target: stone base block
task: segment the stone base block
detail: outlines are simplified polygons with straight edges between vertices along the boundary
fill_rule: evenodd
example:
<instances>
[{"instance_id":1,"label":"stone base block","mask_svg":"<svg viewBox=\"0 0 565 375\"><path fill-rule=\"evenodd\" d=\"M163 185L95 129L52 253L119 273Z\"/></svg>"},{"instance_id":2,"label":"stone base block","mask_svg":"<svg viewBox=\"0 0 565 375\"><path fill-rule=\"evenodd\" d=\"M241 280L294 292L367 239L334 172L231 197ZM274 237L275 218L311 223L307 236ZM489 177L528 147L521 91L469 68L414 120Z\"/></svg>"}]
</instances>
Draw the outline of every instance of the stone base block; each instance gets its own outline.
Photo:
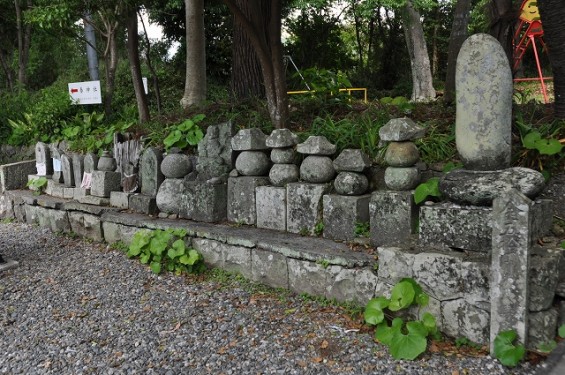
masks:
<instances>
[{"instance_id":1,"label":"stone base block","mask_svg":"<svg viewBox=\"0 0 565 375\"><path fill-rule=\"evenodd\" d=\"M540 345L545 344L555 339L557 331L558 312L557 308L552 308L548 310L537 312L530 312L528 318L528 334L527 349L537 349Z\"/></svg>"},{"instance_id":2,"label":"stone base block","mask_svg":"<svg viewBox=\"0 0 565 375\"><path fill-rule=\"evenodd\" d=\"M158 210L155 197L142 194L134 194L129 197L129 209L135 212L151 215L156 214Z\"/></svg>"},{"instance_id":3,"label":"stone base block","mask_svg":"<svg viewBox=\"0 0 565 375\"><path fill-rule=\"evenodd\" d=\"M25 205L26 220L28 224L36 224L40 226L50 228L54 232L58 232L67 233L71 232L71 227L69 221L67 212L54 209L48 209L37 206L33 206Z\"/></svg>"},{"instance_id":4,"label":"stone base block","mask_svg":"<svg viewBox=\"0 0 565 375\"><path fill-rule=\"evenodd\" d=\"M158 192L156 196L156 203L158 208L162 213L173 214L179 214L182 202L182 197L185 192L184 181L181 179L166 178L160 186Z\"/></svg>"},{"instance_id":5,"label":"stone base block","mask_svg":"<svg viewBox=\"0 0 565 375\"><path fill-rule=\"evenodd\" d=\"M74 192L75 188L69 187L64 187L63 190L63 198L68 199L73 199L74 197Z\"/></svg>"},{"instance_id":6,"label":"stone base block","mask_svg":"<svg viewBox=\"0 0 565 375\"><path fill-rule=\"evenodd\" d=\"M90 195L90 189L81 188L79 187L75 187L73 191L73 199L77 200L88 195Z\"/></svg>"},{"instance_id":7,"label":"stone base block","mask_svg":"<svg viewBox=\"0 0 565 375\"><path fill-rule=\"evenodd\" d=\"M270 182L268 177L250 176L244 176L240 177L231 177L228 179L227 202L227 217L228 221L241 224L255 225L257 221L256 204L256 188L260 186L268 185Z\"/></svg>"},{"instance_id":8,"label":"stone base block","mask_svg":"<svg viewBox=\"0 0 565 375\"><path fill-rule=\"evenodd\" d=\"M246 247L228 245L217 241L202 239L194 239L192 244L194 248L200 252L204 258L205 262L215 267L221 268L230 272L238 273L247 278L252 279L251 249Z\"/></svg>"},{"instance_id":9,"label":"stone base block","mask_svg":"<svg viewBox=\"0 0 565 375\"><path fill-rule=\"evenodd\" d=\"M27 161L23 161L9 164L0 165L0 193L3 193L7 190L24 189L28 180L28 175L37 173L36 172L35 160L31 160Z\"/></svg>"},{"instance_id":10,"label":"stone base block","mask_svg":"<svg viewBox=\"0 0 565 375\"><path fill-rule=\"evenodd\" d=\"M129 209L129 202L130 196L133 194L129 193L120 191L114 191L110 192L110 206L125 209Z\"/></svg>"},{"instance_id":11,"label":"stone base block","mask_svg":"<svg viewBox=\"0 0 565 375\"><path fill-rule=\"evenodd\" d=\"M257 220L256 227L261 228L272 229L282 231L286 231L287 216L286 218L287 206L286 187L262 186L256 188L256 210Z\"/></svg>"},{"instance_id":12,"label":"stone base block","mask_svg":"<svg viewBox=\"0 0 565 375\"><path fill-rule=\"evenodd\" d=\"M308 234L313 235L317 224L322 222L323 204L323 196L329 192L331 188L331 184L324 184L302 183L289 183L286 188L287 192L287 231L293 233Z\"/></svg>"},{"instance_id":13,"label":"stone base block","mask_svg":"<svg viewBox=\"0 0 565 375\"><path fill-rule=\"evenodd\" d=\"M489 327L490 315L488 311L482 309L467 303L462 299L444 301L441 305L443 325L443 332L455 338L464 337L475 343L483 345L488 343L490 339Z\"/></svg>"},{"instance_id":14,"label":"stone base block","mask_svg":"<svg viewBox=\"0 0 565 375\"><path fill-rule=\"evenodd\" d=\"M47 185L45 189L45 193L52 196L62 198L64 197L64 185L61 184L53 180L48 180Z\"/></svg>"},{"instance_id":15,"label":"stone base block","mask_svg":"<svg viewBox=\"0 0 565 375\"><path fill-rule=\"evenodd\" d=\"M95 205L102 206L109 206L110 204L110 199L108 198L94 196L90 195L86 195L86 196L78 198L77 200L79 203Z\"/></svg>"},{"instance_id":16,"label":"stone base block","mask_svg":"<svg viewBox=\"0 0 565 375\"><path fill-rule=\"evenodd\" d=\"M251 254L252 258L251 260L252 268L252 279L257 282L274 287L278 287L287 289L289 288L287 259L284 255L268 251L257 249L253 249Z\"/></svg>"},{"instance_id":17,"label":"stone base block","mask_svg":"<svg viewBox=\"0 0 565 375\"><path fill-rule=\"evenodd\" d=\"M123 242L126 246L130 244L132 239L136 232L140 230L140 228L120 224L111 222L103 222L102 225L104 239L107 243L112 244L118 242Z\"/></svg>"},{"instance_id":18,"label":"stone base block","mask_svg":"<svg viewBox=\"0 0 565 375\"><path fill-rule=\"evenodd\" d=\"M102 226L101 222L100 217L94 215L78 212L70 212L68 213L70 225L73 232L78 234L82 237L88 238L94 241L101 242L104 240L102 230Z\"/></svg>"},{"instance_id":19,"label":"stone base block","mask_svg":"<svg viewBox=\"0 0 565 375\"><path fill-rule=\"evenodd\" d=\"M450 203L441 203L430 206L423 206L420 210L420 227L419 236L422 243L428 245L437 245L444 246L456 249L486 253L490 253L492 238L492 208L475 206L462 206Z\"/></svg>"},{"instance_id":20,"label":"stone base block","mask_svg":"<svg viewBox=\"0 0 565 375\"><path fill-rule=\"evenodd\" d=\"M539 246L535 246L532 250L530 257L529 288L529 311L540 311L549 309L553 303L558 282L563 250L543 248Z\"/></svg>"},{"instance_id":21,"label":"stone base block","mask_svg":"<svg viewBox=\"0 0 565 375\"><path fill-rule=\"evenodd\" d=\"M186 191L184 194L180 212L180 217L203 222L214 222L225 221L227 218L227 183L221 184L211 184L199 181L190 181L185 183Z\"/></svg>"},{"instance_id":22,"label":"stone base block","mask_svg":"<svg viewBox=\"0 0 565 375\"><path fill-rule=\"evenodd\" d=\"M93 171L92 174L91 195L101 197L109 198L111 191L121 191L121 175L119 172L99 171Z\"/></svg>"},{"instance_id":23,"label":"stone base block","mask_svg":"<svg viewBox=\"0 0 565 375\"><path fill-rule=\"evenodd\" d=\"M371 200L369 204L371 243L374 246L378 246L397 245L410 239L411 234L415 232L418 216L418 207L414 204L412 191L379 191L372 194Z\"/></svg>"},{"instance_id":24,"label":"stone base block","mask_svg":"<svg viewBox=\"0 0 565 375\"><path fill-rule=\"evenodd\" d=\"M355 230L358 223L369 223L369 203L372 195L351 196L333 195L323 195L323 217L324 229L323 236L329 239L350 241L356 237Z\"/></svg>"}]
</instances>

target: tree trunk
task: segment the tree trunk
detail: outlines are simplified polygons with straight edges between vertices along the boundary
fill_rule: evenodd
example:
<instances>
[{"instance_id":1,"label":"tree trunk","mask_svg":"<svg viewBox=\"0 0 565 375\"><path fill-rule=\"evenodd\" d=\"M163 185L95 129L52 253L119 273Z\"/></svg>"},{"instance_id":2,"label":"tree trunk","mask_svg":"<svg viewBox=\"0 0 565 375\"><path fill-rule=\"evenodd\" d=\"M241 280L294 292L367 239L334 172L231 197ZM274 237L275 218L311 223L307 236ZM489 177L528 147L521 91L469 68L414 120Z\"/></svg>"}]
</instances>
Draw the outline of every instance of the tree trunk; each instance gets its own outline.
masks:
<instances>
[{"instance_id":1,"label":"tree trunk","mask_svg":"<svg viewBox=\"0 0 565 375\"><path fill-rule=\"evenodd\" d=\"M549 57L553 73L555 98L554 109L554 114L556 118L565 119L565 21L565 7L562 0L538 0L538 6L544 31L544 37L548 45Z\"/></svg>"},{"instance_id":2,"label":"tree trunk","mask_svg":"<svg viewBox=\"0 0 565 375\"><path fill-rule=\"evenodd\" d=\"M445 82L444 101L450 105L455 99L455 70L457 57L461 46L468 36L468 27L470 16L471 4L471 0L458 0L454 12L454 17L451 30L448 49L447 66L446 78Z\"/></svg>"},{"instance_id":3,"label":"tree trunk","mask_svg":"<svg viewBox=\"0 0 565 375\"><path fill-rule=\"evenodd\" d=\"M106 39L106 45L104 53L105 69L105 89L104 104L105 114L108 119L112 113L112 106L113 96L115 89L115 80L118 63L118 47L116 41L116 36L118 24L112 21L99 12L99 15L104 25L105 30L102 34Z\"/></svg>"},{"instance_id":4,"label":"tree trunk","mask_svg":"<svg viewBox=\"0 0 565 375\"><path fill-rule=\"evenodd\" d=\"M499 41L506 53L509 61L510 66L513 66L513 42L514 26L517 20L518 15L512 4L512 0L490 0L488 5L489 19L490 17L489 33Z\"/></svg>"},{"instance_id":5,"label":"tree trunk","mask_svg":"<svg viewBox=\"0 0 565 375\"><path fill-rule=\"evenodd\" d=\"M14 79L13 72L11 68L8 63L8 56L4 50L0 49L0 66L2 66L6 80L6 86L9 92L13 92L14 88Z\"/></svg>"},{"instance_id":6,"label":"tree trunk","mask_svg":"<svg viewBox=\"0 0 565 375\"><path fill-rule=\"evenodd\" d=\"M21 87L27 87L27 67L29 60L29 52L31 40L31 24L24 25L21 0L15 0L14 2L16 13L17 34L18 46L18 81ZM27 0L26 5L26 9L32 6L31 0Z\"/></svg>"},{"instance_id":7,"label":"tree trunk","mask_svg":"<svg viewBox=\"0 0 565 375\"><path fill-rule=\"evenodd\" d=\"M234 96L239 99L243 99L252 97L265 98L265 88L263 81L260 64L252 44L245 31L241 22L235 17L234 22L232 69L231 85ZM260 2L243 0L236 0L236 5L258 30L265 30L266 26L265 23L268 18L268 8L262 7ZM253 9L254 6L258 8Z\"/></svg>"},{"instance_id":8,"label":"tree trunk","mask_svg":"<svg viewBox=\"0 0 565 375\"><path fill-rule=\"evenodd\" d=\"M413 85L411 101L420 102L434 100L436 95L433 83L431 72L430 62L419 12L413 6L410 0L408 0L404 7L404 15L403 19L404 31L410 59Z\"/></svg>"},{"instance_id":9,"label":"tree trunk","mask_svg":"<svg viewBox=\"0 0 565 375\"><path fill-rule=\"evenodd\" d=\"M246 16L236 4L234 0L224 0L224 2L230 9L236 18L241 24L252 44L261 66L267 101L270 117L273 124L276 128L284 128L289 118L288 105L288 98L286 90L286 81L284 72L282 46L281 39L281 21L282 15L281 0L275 0L271 1L263 0L253 0L254 4L251 8L256 12L260 9L259 6L269 8L268 17L265 21L266 27L264 30L257 30L250 19Z\"/></svg>"},{"instance_id":10,"label":"tree trunk","mask_svg":"<svg viewBox=\"0 0 565 375\"><path fill-rule=\"evenodd\" d=\"M184 94L180 102L181 106L185 109L202 102L206 99L206 64L205 45L204 20L204 4L203 0L185 0L186 16L186 73Z\"/></svg>"},{"instance_id":11,"label":"tree trunk","mask_svg":"<svg viewBox=\"0 0 565 375\"><path fill-rule=\"evenodd\" d=\"M139 120L141 124L148 122L150 120L150 116L146 97L143 85L141 71L141 66L139 56L139 43L137 13L136 9L131 9L127 18L127 44L128 58L130 65L134 90L136 96L137 108L138 108Z\"/></svg>"},{"instance_id":12,"label":"tree trunk","mask_svg":"<svg viewBox=\"0 0 565 375\"><path fill-rule=\"evenodd\" d=\"M145 40L146 46L145 52L146 64L150 71L152 76L152 80L155 92L155 96L158 113L161 114L162 106L161 101L161 97L159 81L155 70L151 61L151 44L144 21L140 13L139 15L144 31Z\"/></svg>"}]
</instances>

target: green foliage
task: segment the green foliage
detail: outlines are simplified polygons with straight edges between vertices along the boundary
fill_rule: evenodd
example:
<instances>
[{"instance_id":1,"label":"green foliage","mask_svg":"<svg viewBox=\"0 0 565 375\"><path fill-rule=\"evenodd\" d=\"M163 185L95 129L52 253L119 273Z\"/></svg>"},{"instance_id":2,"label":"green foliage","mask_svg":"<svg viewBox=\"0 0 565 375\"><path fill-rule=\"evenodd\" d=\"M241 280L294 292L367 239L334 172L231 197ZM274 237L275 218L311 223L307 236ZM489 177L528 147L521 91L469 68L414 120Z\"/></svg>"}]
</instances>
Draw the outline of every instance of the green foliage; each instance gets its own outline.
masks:
<instances>
[{"instance_id":1,"label":"green foliage","mask_svg":"<svg viewBox=\"0 0 565 375\"><path fill-rule=\"evenodd\" d=\"M550 342L540 344L537 349L538 349L539 352L545 353L549 353L553 351L557 346L557 342L554 340L548 341Z\"/></svg>"},{"instance_id":2,"label":"green foliage","mask_svg":"<svg viewBox=\"0 0 565 375\"><path fill-rule=\"evenodd\" d=\"M475 349L480 349L481 347L481 345L474 342L470 340L466 337L460 337L455 340L455 344L457 348L459 348L463 346L466 346Z\"/></svg>"},{"instance_id":3,"label":"green foliage","mask_svg":"<svg viewBox=\"0 0 565 375\"><path fill-rule=\"evenodd\" d=\"M328 268L330 264L329 260L325 259L319 259L315 262L318 264L323 268L326 269Z\"/></svg>"},{"instance_id":4,"label":"green foliage","mask_svg":"<svg viewBox=\"0 0 565 375\"><path fill-rule=\"evenodd\" d=\"M522 139L522 143L525 148L531 150L535 149L542 155L554 155L559 153L563 149L563 145L559 141L558 139L550 138L543 138L539 131L533 130L525 135Z\"/></svg>"},{"instance_id":5,"label":"green foliage","mask_svg":"<svg viewBox=\"0 0 565 375\"><path fill-rule=\"evenodd\" d=\"M525 356L525 347L522 345L515 345L514 343L517 337L516 331L510 330L508 331L503 331L498 333L494 341L494 355L504 366L513 367L517 365Z\"/></svg>"},{"instance_id":6,"label":"green foliage","mask_svg":"<svg viewBox=\"0 0 565 375\"><path fill-rule=\"evenodd\" d=\"M395 106L405 114L410 114L415 106L405 97L401 96L398 96L393 98L391 97L384 97L379 100L381 104L389 105L391 106Z\"/></svg>"},{"instance_id":7,"label":"green foliage","mask_svg":"<svg viewBox=\"0 0 565 375\"><path fill-rule=\"evenodd\" d=\"M368 222L356 222L354 230L354 233L356 237L369 237L370 235L370 223Z\"/></svg>"},{"instance_id":8,"label":"green foliage","mask_svg":"<svg viewBox=\"0 0 565 375\"><path fill-rule=\"evenodd\" d=\"M375 338L388 347L392 356L396 359L405 359L412 360L416 358L426 350L428 337L438 335L435 317L429 313L424 313L421 320L409 321L405 323L403 319L398 317L394 318L389 326L386 320L385 309L394 312L406 309L413 305L426 306L430 298L423 292L419 284L409 277L401 280L393 287L390 298L378 297L371 299L365 307L364 316L365 322L376 327Z\"/></svg>"},{"instance_id":9,"label":"green foliage","mask_svg":"<svg viewBox=\"0 0 565 375\"><path fill-rule=\"evenodd\" d=\"M149 264L150 268L154 273L158 274L164 269L175 274L188 273L196 273L201 272L204 268L203 259L201 254L195 250L187 247L183 239L186 235L186 231L178 229L176 230L171 229L163 230L158 229L153 231L143 230L136 232L132 239L127 253L128 257L139 257L142 264Z\"/></svg>"},{"instance_id":10,"label":"green foliage","mask_svg":"<svg viewBox=\"0 0 565 375\"><path fill-rule=\"evenodd\" d=\"M560 338L565 338L565 324L563 325L561 325L558 329L558 334Z\"/></svg>"},{"instance_id":11,"label":"green foliage","mask_svg":"<svg viewBox=\"0 0 565 375\"><path fill-rule=\"evenodd\" d=\"M441 197L441 194L439 190L439 177L432 177L427 181L418 185L414 192L414 203L419 204L426 200L429 197Z\"/></svg>"},{"instance_id":12,"label":"green foliage","mask_svg":"<svg viewBox=\"0 0 565 375\"><path fill-rule=\"evenodd\" d=\"M34 178L28 181L26 185L28 187L35 192L34 193L34 194L39 195L43 192L46 187L48 182L47 178L42 176L43 177Z\"/></svg>"},{"instance_id":13,"label":"green foliage","mask_svg":"<svg viewBox=\"0 0 565 375\"><path fill-rule=\"evenodd\" d=\"M320 221L315 225L314 230L314 234L317 236L319 236L323 234L324 229L324 225L323 221Z\"/></svg>"},{"instance_id":14,"label":"green foliage","mask_svg":"<svg viewBox=\"0 0 565 375\"><path fill-rule=\"evenodd\" d=\"M167 136L163 141L164 144L167 151L173 147L183 149L189 146L196 146L204 136L204 135L201 129L198 125L206 116L202 114L198 114L191 118L186 120L172 128Z\"/></svg>"},{"instance_id":15,"label":"green foliage","mask_svg":"<svg viewBox=\"0 0 565 375\"><path fill-rule=\"evenodd\" d=\"M558 168L559 164L565 157L564 146L559 138L563 136L564 124L562 120L556 120L552 122L545 122L535 126L531 125L529 120L524 119L523 113L518 113L515 124L520 136L522 148L516 153L518 154L517 163L524 166L537 169L543 173L547 170ZM546 178L549 176L546 172Z\"/></svg>"}]
</instances>

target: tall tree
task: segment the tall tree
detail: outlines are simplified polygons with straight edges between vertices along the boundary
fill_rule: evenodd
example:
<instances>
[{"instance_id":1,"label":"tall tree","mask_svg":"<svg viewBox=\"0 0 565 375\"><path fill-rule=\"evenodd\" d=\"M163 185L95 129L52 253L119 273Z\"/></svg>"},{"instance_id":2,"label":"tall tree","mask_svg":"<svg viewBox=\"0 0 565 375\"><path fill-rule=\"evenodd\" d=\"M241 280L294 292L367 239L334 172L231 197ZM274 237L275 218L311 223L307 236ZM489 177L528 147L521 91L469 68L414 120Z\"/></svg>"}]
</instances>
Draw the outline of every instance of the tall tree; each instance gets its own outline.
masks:
<instances>
[{"instance_id":1,"label":"tall tree","mask_svg":"<svg viewBox=\"0 0 565 375\"><path fill-rule=\"evenodd\" d=\"M565 5L563 0L538 0L538 6L544 31L544 37L547 43L548 47L550 61L553 73L555 98L554 109L554 114L556 118L565 119L565 21Z\"/></svg>"},{"instance_id":2,"label":"tall tree","mask_svg":"<svg viewBox=\"0 0 565 375\"><path fill-rule=\"evenodd\" d=\"M32 6L32 0L15 0L14 2L16 14L17 40L18 40L18 81L21 87L27 86L27 67L29 60L29 54L31 42L31 24L24 22L23 13L24 11Z\"/></svg>"},{"instance_id":3,"label":"tall tree","mask_svg":"<svg viewBox=\"0 0 565 375\"><path fill-rule=\"evenodd\" d=\"M276 128L284 128L289 118L288 104L288 100L283 62L283 54L281 38L282 0L275 0L271 1L263 0L249 0L250 5L249 10L254 13L259 12L262 7L269 8L268 15L262 28L258 29L252 22L251 17L247 17L238 6L234 0L223 0L243 27L252 44L260 63L265 89L268 108L271 120L273 124Z\"/></svg>"},{"instance_id":4,"label":"tall tree","mask_svg":"<svg viewBox=\"0 0 565 375\"><path fill-rule=\"evenodd\" d=\"M454 13L452 26L449 40L446 77L445 82L444 101L447 103L452 103L455 98L455 69L457 57L460 49L463 43L466 39L468 35L468 29L471 7L471 0L457 0L457 2Z\"/></svg>"},{"instance_id":5,"label":"tall tree","mask_svg":"<svg viewBox=\"0 0 565 375\"><path fill-rule=\"evenodd\" d=\"M131 7L128 11L127 21L126 25L127 29L127 44L128 58L130 65L134 90L137 104L139 119L140 123L147 123L150 119L150 114L142 80L140 57L139 56L139 39L138 26L137 11L136 7Z\"/></svg>"},{"instance_id":6,"label":"tall tree","mask_svg":"<svg viewBox=\"0 0 565 375\"><path fill-rule=\"evenodd\" d=\"M512 51L514 28L517 18L517 9L512 0L490 0L487 6L490 21L489 28L489 33L499 41L506 53L509 61L510 66L512 66L513 57L512 56L513 52Z\"/></svg>"},{"instance_id":7,"label":"tall tree","mask_svg":"<svg viewBox=\"0 0 565 375\"><path fill-rule=\"evenodd\" d=\"M403 10L403 23L407 46L411 64L412 78L413 86L411 100L416 102L427 101L435 99L436 93L434 89L429 56L424 36L424 33L421 21L421 16L414 6L411 0L406 0Z\"/></svg>"},{"instance_id":8,"label":"tall tree","mask_svg":"<svg viewBox=\"0 0 565 375\"><path fill-rule=\"evenodd\" d=\"M184 94L180 102L182 107L186 109L202 102L206 99L206 60L205 45L204 20L204 4L203 0L185 0L186 22L186 74Z\"/></svg>"},{"instance_id":9,"label":"tall tree","mask_svg":"<svg viewBox=\"0 0 565 375\"><path fill-rule=\"evenodd\" d=\"M265 89L263 82L260 63L251 41L247 34L241 21L234 17L232 59L231 89L236 98L243 99L252 97L265 98ZM245 17L249 19L252 25L259 30L267 28L264 24L268 18L268 7L263 7L261 3L255 5L253 1L241 0L236 0L236 5L241 11ZM259 9L252 9L251 6L259 6Z\"/></svg>"}]
</instances>

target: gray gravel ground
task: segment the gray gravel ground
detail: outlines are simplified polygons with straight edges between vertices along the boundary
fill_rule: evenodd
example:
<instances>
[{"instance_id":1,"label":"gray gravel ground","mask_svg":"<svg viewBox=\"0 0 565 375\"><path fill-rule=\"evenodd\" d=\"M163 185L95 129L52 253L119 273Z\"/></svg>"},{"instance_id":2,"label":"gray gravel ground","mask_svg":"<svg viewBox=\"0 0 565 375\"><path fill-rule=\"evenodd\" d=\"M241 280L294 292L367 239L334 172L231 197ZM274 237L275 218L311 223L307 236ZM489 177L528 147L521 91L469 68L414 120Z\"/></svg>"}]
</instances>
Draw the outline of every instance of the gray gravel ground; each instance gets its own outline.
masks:
<instances>
[{"instance_id":1,"label":"gray gravel ground","mask_svg":"<svg viewBox=\"0 0 565 375\"><path fill-rule=\"evenodd\" d=\"M346 317L336 310L291 294L261 293L259 288L252 290L243 283L226 283L167 275L155 276L148 268L103 244L97 244L54 234L45 229L26 224L0 224L0 253L21 263L17 269L0 272L0 373L5 374L450 374L533 374L537 368L527 363L510 371L488 356L470 357L427 353L419 361L394 361L384 348L373 341L370 334L350 331Z\"/></svg>"}]
</instances>

